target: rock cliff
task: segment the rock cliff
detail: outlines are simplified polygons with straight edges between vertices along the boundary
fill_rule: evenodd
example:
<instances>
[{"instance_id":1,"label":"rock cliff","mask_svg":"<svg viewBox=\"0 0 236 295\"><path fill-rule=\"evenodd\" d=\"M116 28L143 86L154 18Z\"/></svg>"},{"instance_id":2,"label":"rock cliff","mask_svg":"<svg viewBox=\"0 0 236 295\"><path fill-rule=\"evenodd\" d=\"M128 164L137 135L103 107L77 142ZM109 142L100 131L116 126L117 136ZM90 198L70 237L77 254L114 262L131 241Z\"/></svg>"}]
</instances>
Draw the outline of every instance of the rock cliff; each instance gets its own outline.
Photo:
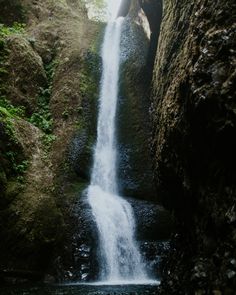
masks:
<instances>
[{"instance_id":1,"label":"rock cliff","mask_svg":"<svg viewBox=\"0 0 236 295\"><path fill-rule=\"evenodd\" d=\"M87 180L92 145L96 128L96 112L100 59L98 52L99 39L103 31L103 25L88 20L85 9L79 1L33 1L21 0L9 1L1 0L0 25L0 73L1 77L0 118L0 189L1 193L0 232L1 237L0 252L0 277L3 269L5 278L10 270L19 269L17 273L20 278L26 269L29 273L37 271L36 279L40 278L57 254L55 248L63 252L62 247L73 224L68 222L71 208L76 201ZM76 156L70 151L73 144L77 147Z\"/></svg>"},{"instance_id":2,"label":"rock cliff","mask_svg":"<svg viewBox=\"0 0 236 295\"><path fill-rule=\"evenodd\" d=\"M236 236L235 227L236 217L235 196L236 190L235 181L236 147L234 138L236 133L235 96L235 65L236 61L235 48L235 17L236 9L234 1L179 1L165 0L164 4L163 19L154 69L151 113L153 121L152 149L153 155L157 196L165 206L174 212L178 225L178 230L172 241L171 249L166 259L164 277L162 287L162 294L234 294L236 286L236 273L235 254Z\"/></svg>"}]
</instances>

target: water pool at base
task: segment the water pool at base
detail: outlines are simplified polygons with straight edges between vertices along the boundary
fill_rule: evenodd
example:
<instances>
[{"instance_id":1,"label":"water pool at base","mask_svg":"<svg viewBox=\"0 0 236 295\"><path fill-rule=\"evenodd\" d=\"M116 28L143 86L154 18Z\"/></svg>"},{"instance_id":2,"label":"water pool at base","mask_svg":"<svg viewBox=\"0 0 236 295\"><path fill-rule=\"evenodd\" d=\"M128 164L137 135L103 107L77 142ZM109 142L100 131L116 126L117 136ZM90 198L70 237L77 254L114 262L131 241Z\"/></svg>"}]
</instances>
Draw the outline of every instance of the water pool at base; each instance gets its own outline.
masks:
<instances>
[{"instance_id":1,"label":"water pool at base","mask_svg":"<svg viewBox=\"0 0 236 295\"><path fill-rule=\"evenodd\" d=\"M109 285L111 286L106 285L100 286L102 285L82 285L60 286L47 286L43 285L43 286L19 287L12 287L0 288L0 294L3 295L154 295L158 294L158 285Z\"/></svg>"}]
</instances>

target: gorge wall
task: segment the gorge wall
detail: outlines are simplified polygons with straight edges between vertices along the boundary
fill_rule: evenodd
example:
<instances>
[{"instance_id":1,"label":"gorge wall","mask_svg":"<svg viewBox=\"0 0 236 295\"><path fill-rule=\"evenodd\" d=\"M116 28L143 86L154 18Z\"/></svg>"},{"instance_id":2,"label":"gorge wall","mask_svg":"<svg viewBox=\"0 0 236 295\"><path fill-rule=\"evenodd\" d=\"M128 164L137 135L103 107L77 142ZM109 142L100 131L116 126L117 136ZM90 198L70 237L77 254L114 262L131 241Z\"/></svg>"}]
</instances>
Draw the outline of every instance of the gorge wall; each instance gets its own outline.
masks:
<instances>
[{"instance_id":1,"label":"gorge wall","mask_svg":"<svg viewBox=\"0 0 236 295\"><path fill-rule=\"evenodd\" d=\"M235 227L236 219L235 195L236 191L235 154L236 146L234 141L236 117L235 104L235 19L236 8L233 0L209 1L166 0L162 2L157 0L126 1L125 15L129 12L125 29L128 37L123 43L123 57L120 102L118 120L120 128L118 132L120 143L120 191L127 196L161 203L174 214L177 226L163 264L164 269L160 294L233 294L236 287L236 263L235 259L236 233ZM77 0L49 0L41 1L19 0L10 1L0 0L1 9L0 14L0 35L0 194L0 233L1 237L0 250L0 280L13 275L10 270L15 269L15 276L22 279L41 279L47 270L57 278L81 279L87 272L87 262L83 265L85 272L77 274L74 267L81 258L85 262L91 250L86 244L89 240L87 234L88 228L92 233L95 225L85 216L89 210L84 203L78 203L82 192L88 183L92 151L96 130L96 113L101 65L99 50L105 24L88 20L84 6ZM163 228L146 228L146 224L141 224L150 240L155 234L166 238ZM157 209L148 205L142 213L147 219ZM150 41L142 25L149 21ZM169 222L163 212L163 224ZM77 239L85 243L77 248ZM151 142L152 162L150 155L149 142ZM149 93L152 78L152 94ZM96 274L96 261L93 269ZM134 207L140 205L134 201Z\"/></svg>"},{"instance_id":2,"label":"gorge wall","mask_svg":"<svg viewBox=\"0 0 236 295\"><path fill-rule=\"evenodd\" d=\"M7 1L1 0L0 25L0 73L1 77L0 118L0 188L1 195L0 228L1 241L0 246L0 278L16 277L20 280L43 278L45 271L63 249L73 227L75 218L71 220L71 210L80 193L86 185L96 125L96 103L100 73L99 40L105 26L88 20L86 10L79 1L31 1L23 0Z\"/></svg>"},{"instance_id":3,"label":"gorge wall","mask_svg":"<svg viewBox=\"0 0 236 295\"><path fill-rule=\"evenodd\" d=\"M153 130L152 151L153 155L157 196L165 206L174 212L178 226L177 232L172 239L170 253L166 256L164 277L161 289L161 294L235 294L236 284L236 268L235 255L236 235L235 226L236 218L235 195L236 191L235 154L236 147L234 139L236 132L235 93L235 66L236 62L235 47L235 19L236 7L234 1L182 1L165 0L161 30L154 69L151 113L153 120Z\"/></svg>"}]
</instances>

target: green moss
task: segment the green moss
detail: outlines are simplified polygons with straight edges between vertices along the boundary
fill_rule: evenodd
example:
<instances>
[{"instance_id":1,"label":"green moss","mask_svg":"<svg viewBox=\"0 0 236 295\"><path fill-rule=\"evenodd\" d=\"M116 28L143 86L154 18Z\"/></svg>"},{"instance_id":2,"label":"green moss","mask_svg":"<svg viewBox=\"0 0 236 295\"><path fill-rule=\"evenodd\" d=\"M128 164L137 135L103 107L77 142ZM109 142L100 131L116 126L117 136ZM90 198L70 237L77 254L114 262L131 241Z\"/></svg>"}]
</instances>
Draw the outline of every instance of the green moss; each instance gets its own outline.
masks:
<instances>
[{"instance_id":1,"label":"green moss","mask_svg":"<svg viewBox=\"0 0 236 295\"><path fill-rule=\"evenodd\" d=\"M5 156L10 163L14 174L17 176L17 180L20 182L23 182L24 179L23 176L25 173L28 167L29 162L26 160L19 160L18 152L14 150L10 149L5 153Z\"/></svg>"},{"instance_id":2,"label":"green moss","mask_svg":"<svg viewBox=\"0 0 236 295\"><path fill-rule=\"evenodd\" d=\"M4 117L13 118L19 117L23 118L25 115L25 108L23 106L19 107L16 107L11 104L4 96L1 96L0 99L0 116Z\"/></svg>"},{"instance_id":3,"label":"green moss","mask_svg":"<svg viewBox=\"0 0 236 295\"><path fill-rule=\"evenodd\" d=\"M55 141L58 138L55 135L51 134L43 134L42 139L42 141L44 145L45 159L46 157L47 159L48 153L51 149L52 145Z\"/></svg>"},{"instance_id":4,"label":"green moss","mask_svg":"<svg viewBox=\"0 0 236 295\"><path fill-rule=\"evenodd\" d=\"M4 37L3 38L13 34L21 34L25 33L25 30L26 24L22 23L14 22L12 26L7 26L3 24L0 24L0 38Z\"/></svg>"},{"instance_id":5,"label":"green moss","mask_svg":"<svg viewBox=\"0 0 236 295\"><path fill-rule=\"evenodd\" d=\"M14 120L18 118L24 114L24 108L15 107L5 100L0 98L0 118L1 125L3 133L3 138L2 138L4 145L0 150L0 153L2 153L2 157L7 161L9 167L6 169L12 172L10 174L14 175L19 182L24 182L24 175L28 167L28 161L21 156L20 149L20 145L17 138L15 129L14 124ZM1 106L2 105L6 107ZM0 141L1 143L1 138Z\"/></svg>"},{"instance_id":6,"label":"green moss","mask_svg":"<svg viewBox=\"0 0 236 295\"><path fill-rule=\"evenodd\" d=\"M37 106L37 112L33 113L29 120L30 122L39 128L44 132L49 135L52 131L53 121L49 106L52 90L52 84L55 71L56 67L58 63L56 60L54 60L48 64L44 66L48 82L46 87L44 88L40 88L40 92L38 97Z\"/></svg>"},{"instance_id":7,"label":"green moss","mask_svg":"<svg viewBox=\"0 0 236 295\"><path fill-rule=\"evenodd\" d=\"M6 38L14 34L23 34L25 31L25 25L26 24L14 22L12 26L7 26L3 24L0 23L0 77L2 77L2 75L7 74L7 69L5 64L6 58L9 52L6 46Z\"/></svg>"},{"instance_id":8,"label":"green moss","mask_svg":"<svg viewBox=\"0 0 236 295\"><path fill-rule=\"evenodd\" d=\"M14 23L11 27L0 24L0 79L0 120L10 124L9 118L20 117L24 117L25 113L25 109L22 107L16 107L14 106L8 101L7 96L7 91L8 87L5 82L6 79L8 74L8 69L7 60L9 53L9 51L6 44L6 40L10 35L17 34L23 34L25 31L25 24L19 23Z\"/></svg>"}]
</instances>

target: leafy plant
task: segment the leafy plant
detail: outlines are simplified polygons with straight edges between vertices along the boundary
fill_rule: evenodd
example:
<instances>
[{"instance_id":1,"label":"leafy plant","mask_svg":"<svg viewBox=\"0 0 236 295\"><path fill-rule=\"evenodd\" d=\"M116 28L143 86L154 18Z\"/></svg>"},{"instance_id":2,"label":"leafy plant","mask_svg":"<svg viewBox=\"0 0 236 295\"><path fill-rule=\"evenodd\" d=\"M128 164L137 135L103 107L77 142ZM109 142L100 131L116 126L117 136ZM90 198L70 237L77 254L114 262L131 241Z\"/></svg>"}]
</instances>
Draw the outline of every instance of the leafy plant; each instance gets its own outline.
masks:
<instances>
[{"instance_id":1,"label":"leafy plant","mask_svg":"<svg viewBox=\"0 0 236 295\"><path fill-rule=\"evenodd\" d=\"M5 97L6 96L0 96L0 113L8 117L24 117L25 115L25 107L21 106L17 106L17 107L12 105Z\"/></svg>"},{"instance_id":2,"label":"leafy plant","mask_svg":"<svg viewBox=\"0 0 236 295\"><path fill-rule=\"evenodd\" d=\"M50 147L54 141L55 141L57 137L55 135L51 134L45 134L43 137L43 142L46 147Z\"/></svg>"},{"instance_id":3,"label":"leafy plant","mask_svg":"<svg viewBox=\"0 0 236 295\"><path fill-rule=\"evenodd\" d=\"M8 53L9 53L7 48L6 47L6 37L13 34L21 34L25 32L25 24L15 22L11 27L7 26L3 24L0 24L0 76L1 80L0 85L0 115L3 119L3 117L7 118L14 117L22 117L25 115L25 111L24 107L16 107L11 104L7 99L7 88L5 84L4 83L4 79L7 75L8 73L6 61Z\"/></svg>"},{"instance_id":4,"label":"leafy plant","mask_svg":"<svg viewBox=\"0 0 236 295\"><path fill-rule=\"evenodd\" d=\"M13 34L21 34L25 32L25 27L27 26L23 23L14 22L12 26L10 27L3 24L0 24L0 38L6 37Z\"/></svg>"},{"instance_id":5,"label":"leafy plant","mask_svg":"<svg viewBox=\"0 0 236 295\"><path fill-rule=\"evenodd\" d=\"M16 173L20 174L24 174L26 171L28 167L29 163L27 160L24 160L18 164L16 164L14 163L13 167L16 172Z\"/></svg>"},{"instance_id":6,"label":"leafy plant","mask_svg":"<svg viewBox=\"0 0 236 295\"><path fill-rule=\"evenodd\" d=\"M52 131L53 121L50 110L49 105L51 96L52 88L52 83L55 71L55 68L57 64L57 61L53 60L52 62L46 65L45 64L45 69L48 80L48 84L46 88L40 88L40 92L38 98L38 111L32 114L31 118L29 120L30 122L39 128L47 134L50 134Z\"/></svg>"}]
</instances>

